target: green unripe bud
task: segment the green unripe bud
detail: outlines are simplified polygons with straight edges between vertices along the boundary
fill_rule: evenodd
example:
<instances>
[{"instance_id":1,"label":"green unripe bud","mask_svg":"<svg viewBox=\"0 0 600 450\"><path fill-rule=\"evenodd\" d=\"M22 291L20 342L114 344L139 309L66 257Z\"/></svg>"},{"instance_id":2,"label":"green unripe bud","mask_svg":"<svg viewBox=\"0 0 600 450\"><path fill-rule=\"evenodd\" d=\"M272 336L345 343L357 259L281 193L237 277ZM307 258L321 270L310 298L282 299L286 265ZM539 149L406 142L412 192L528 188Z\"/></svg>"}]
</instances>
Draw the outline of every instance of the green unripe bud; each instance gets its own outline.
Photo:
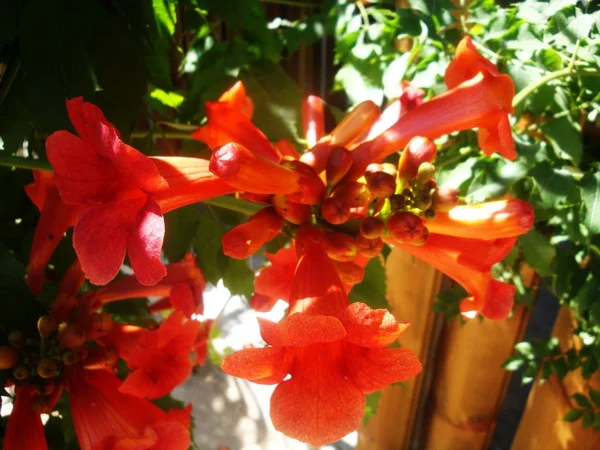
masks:
<instances>
[{"instance_id":1,"label":"green unripe bud","mask_svg":"<svg viewBox=\"0 0 600 450\"><path fill-rule=\"evenodd\" d=\"M419 165L417 173L417 180L421 183L425 183L430 180L435 176L436 168L432 163L428 162L424 162Z\"/></svg>"}]
</instances>

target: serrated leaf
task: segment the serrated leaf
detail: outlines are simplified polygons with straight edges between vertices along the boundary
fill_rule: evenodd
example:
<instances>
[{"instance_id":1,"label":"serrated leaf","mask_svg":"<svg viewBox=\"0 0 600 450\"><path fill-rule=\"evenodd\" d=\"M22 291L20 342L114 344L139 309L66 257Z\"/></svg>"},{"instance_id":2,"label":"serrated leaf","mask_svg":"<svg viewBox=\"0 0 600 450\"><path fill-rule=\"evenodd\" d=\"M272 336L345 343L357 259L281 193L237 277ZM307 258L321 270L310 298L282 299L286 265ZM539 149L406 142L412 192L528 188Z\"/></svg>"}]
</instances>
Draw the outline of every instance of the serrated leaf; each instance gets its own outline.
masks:
<instances>
[{"instance_id":1,"label":"serrated leaf","mask_svg":"<svg viewBox=\"0 0 600 450\"><path fill-rule=\"evenodd\" d=\"M577 408L576 409L572 409L568 412L567 412L563 418L564 421L570 422L574 422L581 418L585 410Z\"/></svg>"},{"instance_id":2,"label":"serrated leaf","mask_svg":"<svg viewBox=\"0 0 600 450\"><path fill-rule=\"evenodd\" d=\"M556 251L555 247L551 245L548 239L536 230L532 229L525 235L519 236L518 241L520 248L522 249L525 260L543 276L550 276L553 272L553 262L556 256Z\"/></svg>"},{"instance_id":3,"label":"serrated leaf","mask_svg":"<svg viewBox=\"0 0 600 450\"><path fill-rule=\"evenodd\" d=\"M572 397L579 406L583 408L592 408L592 404L589 399L584 395L579 393L575 393Z\"/></svg>"},{"instance_id":4,"label":"serrated leaf","mask_svg":"<svg viewBox=\"0 0 600 450\"><path fill-rule=\"evenodd\" d=\"M600 234L600 171L588 172L581 180L580 184L582 192L582 200L586 207L586 215L583 223L591 234Z\"/></svg>"},{"instance_id":5,"label":"serrated leaf","mask_svg":"<svg viewBox=\"0 0 600 450\"><path fill-rule=\"evenodd\" d=\"M386 299L386 276L384 267L380 258L372 258L365 268L365 272L363 280L354 286L349 295L350 302L362 302L375 309L390 309L390 306Z\"/></svg>"}]
</instances>

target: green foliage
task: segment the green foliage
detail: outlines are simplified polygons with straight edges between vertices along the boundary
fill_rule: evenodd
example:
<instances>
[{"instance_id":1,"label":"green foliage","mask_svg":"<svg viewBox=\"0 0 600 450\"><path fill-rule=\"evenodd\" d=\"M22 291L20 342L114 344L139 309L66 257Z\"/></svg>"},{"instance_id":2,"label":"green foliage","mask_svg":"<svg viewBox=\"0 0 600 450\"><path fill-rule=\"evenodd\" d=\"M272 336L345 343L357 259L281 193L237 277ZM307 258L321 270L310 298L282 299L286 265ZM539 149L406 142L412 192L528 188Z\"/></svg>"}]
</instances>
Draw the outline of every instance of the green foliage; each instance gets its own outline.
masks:
<instances>
[{"instance_id":1,"label":"green foliage","mask_svg":"<svg viewBox=\"0 0 600 450\"><path fill-rule=\"evenodd\" d=\"M387 286L385 269L380 258L372 258L365 268L365 272L363 280L354 286L350 292L349 297L351 302L361 302L366 304L375 309L391 309L386 297L386 292Z\"/></svg>"}]
</instances>

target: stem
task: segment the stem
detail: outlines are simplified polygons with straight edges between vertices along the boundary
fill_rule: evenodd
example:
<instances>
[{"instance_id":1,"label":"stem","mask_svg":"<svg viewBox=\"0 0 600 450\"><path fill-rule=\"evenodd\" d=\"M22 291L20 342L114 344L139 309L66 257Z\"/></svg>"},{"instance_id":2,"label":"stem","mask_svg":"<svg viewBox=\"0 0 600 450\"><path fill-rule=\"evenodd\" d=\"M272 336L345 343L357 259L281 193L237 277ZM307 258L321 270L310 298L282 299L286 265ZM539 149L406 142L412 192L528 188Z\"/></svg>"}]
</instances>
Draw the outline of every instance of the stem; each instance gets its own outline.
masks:
<instances>
[{"instance_id":1,"label":"stem","mask_svg":"<svg viewBox=\"0 0 600 450\"><path fill-rule=\"evenodd\" d=\"M228 196L223 196L219 197L216 197L204 200L203 203L213 206L224 208L233 211L239 212L248 215L252 215L259 211L259 210L263 208L260 204L238 199Z\"/></svg>"},{"instance_id":2,"label":"stem","mask_svg":"<svg viewBox=\"0 0 600 450\"><path fill-rule=\"evenodd\" d=\"M318 5L310 3L300 1L292 0L260 0L264 3L269 3L285 5L301 7L310 8L316 8L319 6Z\"/></svg>"},{"instance_id":3,"label":"stem","mask_svg":"<svg viewBox=\"0 0 600 450\"><path fill-rule=\"evenodd\" d=\"M53 170L48 162L43 160L4 155L3 156L0 151L0 166L14 167L24 169L44 171L52 172Z\"/></svg>"},{"instance_id":4,"label":"stem","mask_svg":"<svg viewBox=\"0 0 600 450\"><path fill-rule=\"evenodd\" d=\"M568 68L553 72L552 72L527 86L516 95L513 100L513 107L516 108L531 94L541 86L555 79L570 75L577 76L600 76L600 71L572 71L572 68Z\"/></svg>"},{"instance_id":5,"label":"stem","mask_svg":"<svg viewBox=\"0 0 600 450\"><path fill-rule=\"evenodd\" d=\"M139 130L131 133L130 137L131 139L148 137L146 136L150 135L160 139L176 139L193 140L190 133L172 131L166 132L147 130Z\"/></svg>"}]
</instances>

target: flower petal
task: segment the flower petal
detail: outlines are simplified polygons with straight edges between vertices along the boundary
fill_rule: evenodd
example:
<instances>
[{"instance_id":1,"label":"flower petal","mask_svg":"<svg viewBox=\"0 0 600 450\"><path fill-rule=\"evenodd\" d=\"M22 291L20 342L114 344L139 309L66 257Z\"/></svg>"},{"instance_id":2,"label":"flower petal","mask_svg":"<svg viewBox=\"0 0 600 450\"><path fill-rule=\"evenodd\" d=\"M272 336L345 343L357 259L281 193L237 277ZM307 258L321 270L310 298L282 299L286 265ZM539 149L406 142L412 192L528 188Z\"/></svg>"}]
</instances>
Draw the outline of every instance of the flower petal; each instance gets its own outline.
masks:
<instances>
[{"instance_id":1,"label":"flower petal","mask_svg":"<svg viewBox=\"0 0 600 450\"><path fill-rule=\"evenodd\" d=\"M291 369L293 360L292 356L288 350L284 348L276 348L268 347L266 348L251 348L243 349L227 356L221 366L222 370L230 375L246 379L253 382L263 384L276 384L281 382L287 375Z\"/></svg>"},{"instance_id":2,"label":"flower petal","mask_svg":"<svg viewBox=\"0 0 600 450\"><path fill-rule=\"evenodd\" d=\"M26 384L15 388L16 397L11 415L9 416L4 435L3 446L3 450L48 450L42 422L40 414L33 409L34 403L40 401L32 385Z\"/></svg>"},{"instance_id":3,"label":"flower petal","mask_svg":"<svg viewBox=\"0 0 600 450\"><path fill-rule=\"evenodd\" d=\"M344 350L344 362L349 379L364 393L370 393L383 388L392 383L415 377L423 368L415 353L408 349L402 348L365 348L350 344Z\"/></svg>"},{"instance_id":4,"label":"flower petal","mask_svg":"<svg viewBox=\"0 0 600 450\"><path fill-rule=\"evenodd\" d=\"M276 324L270 321L258 318L262 338L268 343L276 347L292 346L297 347L324 342L333 342L342 339L346 336L346 331L341 322L337 318L330 316L321 316L298 313L294 313L284 318L281 322Z\"/></svg>"},{"instance_id":5,"label":"flower petal","mask_svg":"<svg viewBox=\"0 0 600 450\"><path fill-rule=\"evenodd\" d=\"M165 231L165 224L163 215L158 205L152 197L148 196L146 203L142 209L138 213L136 220L128 234L127 247L129 258L137 280L144 285L154 285L166 275L167 271L161 260L162 247Z\"/></svg>"},{"instance_id":6,"label":"flower petal","mask_svg":"<svg viewBox=\"0 0 600 450\"><path fill-rule=\"evenodd\" d=\"M514 303L515 287L506 283L492 279L488 285L487 293L481 308L481 313L487 318L493 320L502 320L509 316Z\"/></svg>"},{"instance_id":7,"label":"flower petal","mask_svg":"<svg viewBox=\"0 0 600 450\"><path fill-rule=\"evenodd\" d=\"M365 347L386 347L395 341L398 337L409 325L405 323L397 323L394 316L384 309L372 309L368 305L361 303L352 303L343 311L339 317L347 333L345 341Z\"/></svg>"}]
</instances>

